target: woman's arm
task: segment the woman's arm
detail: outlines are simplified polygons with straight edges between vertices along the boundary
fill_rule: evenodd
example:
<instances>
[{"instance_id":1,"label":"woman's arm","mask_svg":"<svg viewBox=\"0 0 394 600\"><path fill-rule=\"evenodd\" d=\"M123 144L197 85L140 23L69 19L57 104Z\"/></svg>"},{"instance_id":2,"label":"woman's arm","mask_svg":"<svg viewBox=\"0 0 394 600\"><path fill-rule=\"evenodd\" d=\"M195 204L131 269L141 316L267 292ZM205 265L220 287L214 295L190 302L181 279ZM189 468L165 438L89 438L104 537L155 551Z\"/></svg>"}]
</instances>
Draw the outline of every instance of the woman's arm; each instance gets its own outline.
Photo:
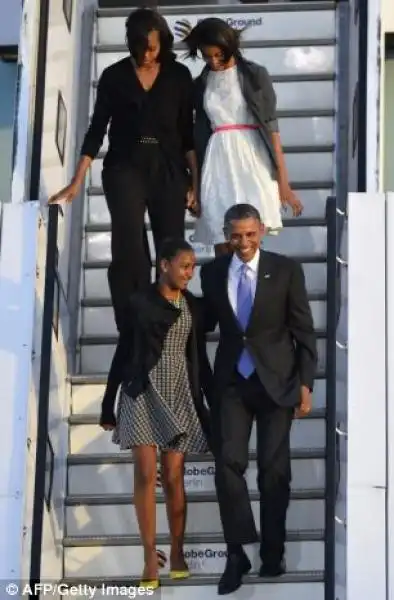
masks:
<instances>
[{"instance_id":1,"label":"woman's arm","mask_svg":"<svg viewBox=\"0 0 394 600\"><path fill-rule=\"evenodd\" d=\"M194 139L194 104L193 100L194 92L194 83L190 71L185 68L184 84L182 88L181 104L180 109L180 129L182 140L183 151L185 155L188 167L190 171L192 181L191 188L188 193L187 200L187 206L197 217L199 214L198 189L199 181L197 157L195 150Z\"/></svg>"},{"instance_id":2,"label":"woman's arm","mask_svg":"<svg viewBox=\"0 0 394 600\"><path fill-rule=\"evenodd\" d=\"M101 147L111 115L109 82L107 72L104 71L98 83L97 94L93 115L81 148L81 155L74 174L69 185L64 188L50 198L48 203L52 204L64 201L71 203L77 195L91 164L97 155Z\"/></svg>"},{"instance_id":3,"label":"woman's arm","mask_svg":"<svg viewBox=\"0 0 394 600\"><path fill-rule=\"evenodd\" d=\"M298 216L302 213L303 207L290 185L284 154L282 147L279 130L278 132L271 132L273 146L276 155L278 171L278 184L281 201L284 207L289 206L292 208L294 216Z\"/></svg>"},{"instance_id":4,"label":"woman's arm","mask_svg":"<svg viewBox=\"0 0 394 600\"><path fill-rule=\"evenodd\" d=\"M271 135L272 143L276 157L277 165L277 179L281 201L284 206L288 205L292 208L294 216L298 216L302 213L303 207L296 195L291 188L279 131L279 125L277 115L277 100L276 95L271 78L266 68L259 65L258 72L259 84L263 92L266 104L265 108L268 115L266 125Z\"/></svg>"}]
</instances>

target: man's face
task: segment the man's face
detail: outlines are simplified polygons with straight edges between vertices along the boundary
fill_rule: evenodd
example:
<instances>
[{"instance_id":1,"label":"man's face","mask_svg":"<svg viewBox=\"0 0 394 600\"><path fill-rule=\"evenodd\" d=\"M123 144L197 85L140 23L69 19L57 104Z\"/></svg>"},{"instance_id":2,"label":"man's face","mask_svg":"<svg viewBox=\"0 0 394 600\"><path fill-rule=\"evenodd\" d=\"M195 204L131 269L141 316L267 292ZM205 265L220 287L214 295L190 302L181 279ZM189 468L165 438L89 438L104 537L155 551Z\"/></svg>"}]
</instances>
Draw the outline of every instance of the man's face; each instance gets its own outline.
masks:
<instances>
[{"instance_id":1,"label":"man's face","mask_svg":"<svg viewBox=\"0 0 394 600\"><path fill-rule=\"evenodd\" d=\"M256 252L260 247L264 232L264 225L257 219L252 217L244 219L232 221L226 234L227 239L231 248L241 261L246 263L253 259Z\"/></svg>"}]
</instances>

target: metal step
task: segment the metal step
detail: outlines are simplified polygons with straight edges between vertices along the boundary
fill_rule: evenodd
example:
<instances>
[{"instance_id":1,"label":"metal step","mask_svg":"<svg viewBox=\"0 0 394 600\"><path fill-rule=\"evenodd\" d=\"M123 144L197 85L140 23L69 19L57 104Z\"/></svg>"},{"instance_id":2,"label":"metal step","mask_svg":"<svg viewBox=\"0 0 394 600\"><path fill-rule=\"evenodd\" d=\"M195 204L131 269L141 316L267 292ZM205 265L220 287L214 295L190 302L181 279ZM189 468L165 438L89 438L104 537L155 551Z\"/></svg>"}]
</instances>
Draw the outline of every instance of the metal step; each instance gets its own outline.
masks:
<instances>
[{"instance_id":1,"label":"metal step","mask_svg":"<svg viewBox=\"0 0 394 600\"><path fill-rule=\"evenodd\" d=\"M335 46L337 42L336 38L330 38L289 39L242 41L241 48L257 48L261 49L265 48L300 47L320 47ZM92 49L97 53L125 53L127 49L125 44L96 44ZM186 46L182 43L174 43L174 50L186 51Z\"/></svg>"},{"instance_id":2,"label":"metal step","mask_svg":"<svg viewBox=\"0 0 394 600\"><path fill-rule=\"evenodd\" d=\"M265 250L276 253L284 254L291 258L295 258L301 254L308 255L318 254L319 255L325 254L327 250L327 230L326 225L303 226L300 224L296 226L283 228L279 235L267 235L264 237L263 246ZM111 258L111 232L109 231L96 233L86 233L84 240L84 245L85 259L91 261L99 261L104 260L109 261ZM192 246L195 252L197 261L204 258L208 260L214 258L214 251L212 246L205 246L194 241L194 231L186 232L185 238ZM155 254L155 246L152 231L148 231L147 234L151 259L154 260Z\"/></svg>"},{"instance_id":3,"label":"metal step","mask_svg":"<svg viewBox=\"0 0 394 600\"><path fill-rule=\"evenodd\" d=\"M330 153L335 151L335 144L317 144L315 145L289 145L287 146L283 145L282 149L284 153L293 154L307 154ZM106 151L101 150L98 154L98 158L102 158L106 155Z\"/></svg>"},{"instance_id":4,"label":"metal step","mask_svg":"<svg viewBox=\"0 0 394 600\"><path fill-rule=\"evenodd\" d=\"M277 118L279 122L279 126L281 127L281 123L285 119L306 119L329 118L333 118L336 116L336 112L335 108L318 108L303 108L281 109L277 109ZM329 183L325 182L318 186L313 181L309 183L307 182L297 183L297 181L292 182L291 185L293 189L317 189L322 188L329 189L333 187L334 183L331 179ZM106 148L108 143L108 139L106 135L103 141L103 147ZM92 113L88 118L92 119ZM308 187L304 186L308 185Z\"/></svg>"},{"instance_id":5,"label":"metal step","mask_svg":"<svg viewBox=\"0 0 394 600\"><path fill-rule=\"evenodd\" d=\"M102 454L69 454L67 457L67 466L94 465L134 464L135 462L131 453L104 453ZM326 455L325 448L305 448L303 449L291 449L291 460L310 459L324 459ZM202 462L213 462L213 456L209 453L204 454L188 454L186 463ZM249 453L250 460L256 460L258 454L254 451Z\"/></svg>"},{"instance_id":6,"label":"metal step","mask_svg":"<svg viewBox=\"0 0 394 600\"><path fill-rule=\"evenodd\" d=\"M302 264L318 263L325 264L327 260L326 254L318 254L314 255L303 255L293 256L292 258L298 262ZM82 265L84 269L107 269L110 265L110 260L85 260ZM213 259L209 257L199 257L197 261L197 265L200 266L209 262Z\"/></svg>"},{"instance_id":7,"label":"metal step","mask_svg":"<svg viewBox=\"0 0 394 600\"><path fill-rule=\"evenodd\" d=\"M116 334L96 335L87 335L83 334L79 336L78 345L80 364L78 371L86 373L97 373L109 369L115 350L118 338ZM326 358L326 331L317 329L317 338L318 362L317 369L321 370L325 368ZM215 332L207 336L207 354L211 365L213 365L217 349L219 332Z\"/></svg>"},{"instance_id":8,"label":"metal step","mask_svg":"<svg viewBox=\"0 0 394 600\"><path fill-rule=\"evenodd\" d=\"M78 386L99 385L104 386L107 382L107 376L105 373L87 374L80 374L69 374L66 381L70 382L73 386ZM74 418L77 419L80 417L90 419L92 418L95 419L99 417L95 415L87 414L85 415L71 415L70 419ZM326 374L323 370L316 375L315 379L317 380L326 379ZM303 418L323 418L323 414L319 417L314 417L315 413L320 414L315 410L310 414ZM91 423L84 423L87 424L96 424L93 422Z\"/></svg>"},{"instance_id":9,"label":"metal step","mask_svg":"<svg viewBox=\"0 0 394 600\"><path fill-rule=\"evenodd\" d=\"M107 271L110 264L108 260L87 260L83 262L82 285L82 297L98 298L110 301L110 293L107 275ZM306 287L309 294L325 294L327 289L327 278L326 255L322 253L316 253L315 255L299 256L293 256L293 258L302 265L305 277ZM212 257L205 256L197 253L196 259L197 263L194 275L189 287L190 291L196 294L201 294L200 269L202 265L212 260ZM154 266L152 257L152 277L154 277Z\"/></svg>"},{"instance_id":10,"label":"metal step","mask_svg":"<svg viewBox=\"0 0 394 600\"><path fill-rule=\"evenodd\" d=\"M79 342L81 346L94 346L98 345L103 346L112 345L116 345L118 340L118 336L106 335L83 335L79 337ZM219 332L213 332L207 334L207 342L219 342ZM326 339L326 330L317 330L316 335L317 339Z\"/></svg>"},{"instance_id":11,"label":"metal step","mask_svg":"<svg viewBox=\"0 0 394 600\"><path fill-rule=\"evenodd\" d=\"M100 416L99 414L71 414L68 418L68 422L70 426L91 425L98 425ZM96 382L98 377L81 375L78 375L67 378L74 385L80 385L82 379L82 383L92 383L92 380ZM313 409L309 414L304 416L303 420L326 419L326 408ZM196 455L196 457L205 456L207 455ZM199 460L199 458L193 458L193 460ZM188 455L189 457L194 455Z\"/></svg>"},{"instance_id":12,"label":"metal step","mask_svg":"<svg viewBox=\"0 0 394 600\"><path fill-rule=\"evenodd\" d=\"M116 546L141 546L141 539L139 535L126 535L86 536L82 535L74 536L64 536L63 543L63 547L79 547ZM286 532L286 541L320 541L324 540L325 534L324 530L294 530ZM224 543L224 538L222 533L212 533L208 534L185 534L185 545L192 544L211 544ZM170 543L171 539L169 535L156 535L156 541L157 545L166 545Z\"/></svg>"},{"instance_id":13,"label":"metal step","mask_svg":"<svg viewBox=\"0 0 394 600\"><path fill-rule=\"evenodd\" d=\"M321 218L308 218L298 217L296 218L287 218L283 219L283 226L287 228L300 227L316 227L314 226L325 227L326 225L326 220ZM98 233L109 232L111 231L111 227L110 223L86 223L84 227L86 233ZM185 228L187 231L194 230L194 222L190 221L186 223ZM147 229L150 230L151 228L150 224L147 224Z\"/></svg>"},{"instance_id":14,"label":"metal step","mask_svg":"<svg viewBox=\"0 0 394 600\"><path fill-rule=\"evenodd\" d=\"M201 600L202 593L205 598L212 599L217 597L217 585L219 580L219 576L199 576L191 578L180 583L167 578L161 578L161 588L153 593L147 588L141 591L138 578L131 579L109 578L103 581L101 577L95 578L88 578L84 577L63 579L62 586L66 585L73 586L71 595L77 600L85 600L90 594L94 594L95 599L117 596L128 598L135 598L135 594L151 596L154 600L158 597L162 600L184 600L186 593L188 600ZM249 600L261 600L262 596L267 600L303 600L313 598L313 600L324 600L324 577L321 571L307 572L301 572L295 573L288 573L279 578L264 579L251 575L244 578L244 585L241 591L242 596L235 596L241 598L245 597Z\"/></svg>"},{"instance_id":15,"label":"metal step","mask_svg":"<svg viewBox=\"0 0 394 600\"><path fill-rule=\"evenodd\" d=\"M335 11L337 0L325 0L309 2L303 1L299 2L285 1L282 2L255 3L250 7L246 7L242 4L228 5L211 5L207 6L199 5L191 5L171 6L162 8L158 5L158 9L164 16L175 15L199 15L202 13L219 14L228 12L245 14L249 12L258 13L274 13L279 12L290 13L330 11ZM99 0L100 7L97 11L97 18L114 18L118 17L125 18L129 15L131 7L130 0Z\"/></svg>"},{"instance_id":16,"label":"metal step","mask_svg":"<svg viewBox=\"0 0 394 600\"><path fill-rule=\"evenodd\" d=\"M278 74L278 75L270 73L270 77L273 83L288 83L292 82L294 83L307 81L313 83L313 82L330 81L335 81L337 77L336 73L332 72L326 73L310 73ZM316 152L325 152L331 150L323 146L320 147L325 149L319 149L318 145ZM98 82L96 79L92 83L93 90L97 88ZM294 151L284 146L285 153ZM312 150L296 150L296 152L300 152L305 151L307 152ZM102 154L100 152L99 156ZM333 151L332 147L331 151Z\"/></svg>"},{"instance_id":17,"label":"metal step","mask_svg":"<svg viewBox=\"0 0 394 600\"><path fill-rule=\"evenodd\" d=\"M65 506L86 506L109 505L134 505L132 494L77 494L66 496L65 501ZM293 489L290 496L292 500L325 500L325 491L323 487L316 489ZM187 499L187 503L217 503L216 492L200 492L196 491L189 495ZM156 496L156 503L161 504L165 504L165 497L163 493L158 492ZM259 501L260 497L259 492L250 492L249 496L251 501Z\"/></svg>"},{"instance_id":18,"label":"metal step","mask_svg":"<svg viewBox=\"0 0 394 600\"><path fill-rule=\"evenodd\" d=\"M333 180L319 181L319 182L311 180L309 181L295 181L290 183L291 187L295 191L299 189L305 190L312 189L327 189L331 190L334 186ZM90 196L99 195L105 195L101 186L92 186L88 188L88 193Z\"/></svg>"},{"instance_id":19,"label":"metal step","mask_svg":"<svg viewBox=\"0 0 394 600\"><path fill-rule=\"evenodd\" d=\"M114 494L114 489L71 493L70 488L66 501L66 530L68 535L139 535L139 530L135 507L132 501L132 486L126 490ZM323 485L317 488L299 489L293 487L291 491L289 508L287 518L287 529L293 530L325 529L325 493ZM223 532L215 490L205 490L193 488L186 488L188 507L188 518L186 524L186 533L191 535L204 533L209 534ZM157 534L169 535L169 530L166 507L160 487L156 488L156 524ZM259 495L255 488L249 491L253 513L257 526L259 522ZM101 479L105 476L105 468L99 466Z\"/></svg>"},{"instance_id":20,"label":"metal step","mask_svg":"<svg viewBox=\"0 0 394 600\"><path fill-rule=\"evenodd\" d=\"M110 298L92 298L86 297L81 299L81 307L97 308L108 307L112 307L112 302ZM308 298L309 302L320 301L326 301L326 293L312 293L308 294Z\"/></svg>"},{"instance_id":21,"label":"metal step","mask_svg":"<svg viewBox=\"0 0 394 600\"><path fill-rule=\"evenodd\" d=\"M68 494L75 494L134 493L135 476L134 472L135 464L131 452L116 454L109 449L108 454L99 454L101 443L95 448L96 452L90 452L88 443L86 453L80 453L70 454L67 461L68 471ZM324 447L312 448L304 450L298 448L293 444L291 455L292 483L294 488L313 489L324 487L326 479L326 469L325 464L326 452ZM191 495L195 492L215 492L215 463L211 455L207 454L194 461L192 455L185 464L184 483L186 492ZM245 473L245 478L249 492L258 492L258 475L256 450L250 448L248 467ZM157 489L162 486L160 478L157 482Z\"/></svg>"},{"instance_id":22,"label":"metal step","mask_svg":"<svg viewBox=\"0 0 394 600\"><path fill-rule=\"evenodd\" d=\"M263 63L270 74L273 84L290 82L295 84L305 81L332 81L336 79L336 43L328 43L332 38L325 38L321 44L322 37L317 37L313 40L308 39L300 40L271 40L267 38L262 41L249 35L250 39L241 39L241 46L245 59L258 63ZM105 38L103 43L98 39L95 56L96 62L95 79L92 84L93 88L97 88L97 82L106 68L128 57L128 49L121 43L106 43ZM197 77L203 69L204 64L200 56L194 60L186 56L186 47L179 40L175 45L175 53L179 61L187 66L193 78ZM296 51L302 60L291 60L292 56Z\"/></svg>"},{"instance_id":23,"label":"metal step","mask_svg":"<svg viewBox=\"0 0 394 600\"><path fill-rule=\"evenodd\" d=\"M116 325L113 311L111 297L86 297L81 299L81 335L117 335L118 331ZM315 328L323 328L326 324L326 295L323 293L308 294L309 303ZM201 297L201 284L197 271L189 284L188 288L190 292L194 293L196 297ZM85 296L88 293L84 291Z\"/></svg>"},{"instance_id":24,"label":"metal step","mask_svg":"<svg viewBox=\"0 0 394 600\"><path fill-rule=\"evenodd\" d=\"M140 576L144 568L143 547L126 545L106 546L84 546L64 547L65 576L81 576L90 577L105 574L114 578ZM192 575L203 573L209 575L220 574L224 571L227 555L225 542L208 544L204 543L200 544L184 544L184 551L185 558ZM287 568L291 571L308 571L324 569L324 541L296 540L287 540L286 545L286 556ZM251 562L252 567L251 572L257 574L261 565L258 544L246 546L245 550ZM167 557L170 553L170 545L165 545L160 548ZM162 570L164 576L169 569L169 561Z\"/></svg>"}]
</instances>

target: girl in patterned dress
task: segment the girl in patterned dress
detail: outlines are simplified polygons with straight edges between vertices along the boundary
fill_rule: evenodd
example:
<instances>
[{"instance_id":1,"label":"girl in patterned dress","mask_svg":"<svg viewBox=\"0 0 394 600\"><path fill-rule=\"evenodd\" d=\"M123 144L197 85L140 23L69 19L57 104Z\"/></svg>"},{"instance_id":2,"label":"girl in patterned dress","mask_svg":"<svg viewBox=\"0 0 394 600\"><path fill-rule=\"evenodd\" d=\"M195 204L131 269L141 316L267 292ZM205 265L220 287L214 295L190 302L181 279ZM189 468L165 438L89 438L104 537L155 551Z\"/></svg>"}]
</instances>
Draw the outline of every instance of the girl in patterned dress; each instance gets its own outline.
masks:
<instances>
[{"instance_id":1,"label":"girl in patterned dress","mask_svg":"<svg viewBox=\"0 0 394 600\"><path fill-rule=\"evenodd\" d=\"M200 175L200 188L199 192L201 215L197 221L194 238L194 242L214 246L216 255L229 252L223 231L223 221L225 213L233 204L244 203L252 204L260 213L269 234L277 234L283 228L281 208L290 206L294 216L299 216L303 208L290 185L280 138L276 109L276 95L269 75L265 67L244 59L240 49L240 33L220 18L208 18L202 20L192 29L186 20L179 23L177 28L188 48L188 56L195 60L199 51L206 65L195 82L195 144Z\"/></svg>"},{"instance_id":2,"label":"girl in patterned dress","mask_svg":"<svg viewBox=\"0 0 394 600\"><path fill-rule=\"evenodd\" d=\"M155 543L156 531L155 502L158 450L161 458L161 477L166 499L171 540L170 578L188 577L189 573L183 554L186 510L184 482L184 462L186 453L204 453L208 451L209 435L209 414L203 398L210 404L211 371L206 351L205 335L197 299L186 289L193 275L196 261L192 247L184 240L168 240L162 246L159 263L160 271L159 281L146 292L140 292L131 298L129 310L130 356L121 390L112 440L123 450L132 450L134 458L134 500L144 551L145 566L140 585L158 587L158 559ZM104 425L104 429L112 429L111 425Z\"/></svg>"}]
</instances>

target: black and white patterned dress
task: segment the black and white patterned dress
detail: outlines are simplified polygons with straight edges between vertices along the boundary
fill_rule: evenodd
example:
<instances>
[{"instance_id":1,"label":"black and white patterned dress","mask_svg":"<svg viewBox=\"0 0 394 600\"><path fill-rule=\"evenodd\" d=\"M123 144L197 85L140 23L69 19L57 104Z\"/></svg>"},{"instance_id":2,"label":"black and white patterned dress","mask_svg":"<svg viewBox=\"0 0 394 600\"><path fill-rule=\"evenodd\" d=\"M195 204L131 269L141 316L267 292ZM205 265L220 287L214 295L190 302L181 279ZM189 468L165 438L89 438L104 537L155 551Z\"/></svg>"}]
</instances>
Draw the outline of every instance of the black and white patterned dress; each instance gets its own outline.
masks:
<instances>
[{"instance_id":1,"label":"black and white patterned dress","mask_svg":"<svg viewBox=\"0 0 394 600\"><path fill-rule=\"evenodd\" d=\"M165 340L160 360L150 373L150 384L145 391L136 398L130 397L121 389L117 411L116 426L113 435L113 442L123 450L142 445L154 445L162 450L171 449L186 453L203 453L208 451L207 443L195 408L189 382L186 358L186 347L192 324L192 318L185 298L181 296L180 304L175 304L181 309L181 314L169 330Z\"/></svg>"}]
</instances>

